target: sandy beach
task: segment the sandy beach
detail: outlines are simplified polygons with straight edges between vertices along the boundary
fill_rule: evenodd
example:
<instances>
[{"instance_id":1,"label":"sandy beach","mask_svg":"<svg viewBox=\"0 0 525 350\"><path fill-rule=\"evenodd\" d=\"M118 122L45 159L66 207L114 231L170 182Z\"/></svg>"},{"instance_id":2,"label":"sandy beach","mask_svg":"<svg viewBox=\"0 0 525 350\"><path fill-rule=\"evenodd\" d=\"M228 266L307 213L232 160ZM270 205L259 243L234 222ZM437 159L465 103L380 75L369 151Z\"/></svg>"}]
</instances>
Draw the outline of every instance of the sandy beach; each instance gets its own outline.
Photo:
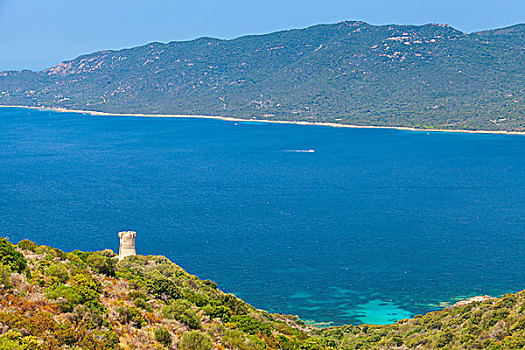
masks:
<instances>
[{"instance_id":1,"label":"sandy beach","mask_svg":"<svg viewBox=\"0 0 525 350\"><path fill-rule=\"evenodd\" d=\"M381 126L366 125L368 126L346 124L327 122L286 121L282 120L247 119L219 116L197 115L167 114L153 114L131 113L112 113L84 110L80 110L61 108L25 106L7 105L0 105L0 108L22 108L65 113L73 113L86 114L96 116L122 116L131 117L154 118L187 118L210 119L238 122L248 122L284 124L309 125L348 128L383 129L388 129L423 132L437 132L460 133L487 134L521 135L525 135L525 131L502 131L480 130L444 129L424 129L409 127Z\"/></svg>"}]
</instances>

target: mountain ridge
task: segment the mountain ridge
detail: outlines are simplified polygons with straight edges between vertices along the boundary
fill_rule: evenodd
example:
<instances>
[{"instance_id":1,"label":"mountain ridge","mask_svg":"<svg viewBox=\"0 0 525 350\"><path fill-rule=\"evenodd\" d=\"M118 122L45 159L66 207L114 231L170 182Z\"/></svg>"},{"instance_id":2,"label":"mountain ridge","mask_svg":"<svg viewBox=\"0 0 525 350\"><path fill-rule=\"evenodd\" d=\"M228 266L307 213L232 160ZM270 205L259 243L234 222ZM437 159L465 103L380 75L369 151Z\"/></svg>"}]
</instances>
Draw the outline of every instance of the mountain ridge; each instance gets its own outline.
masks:
<instances>
[{"instance_id":1,"label":"mountain ridge","mask_svg":"<svg viewBox=\"0 0 525 350\"><path fill-rule=\"evenodd\" d=\"M0 105L11 105L53 107L114 113L174 114L216 115L236 118L320 122L338 122L343 124L445 129L525 131L525 24L467 34L443 24L374 26L361 21L345 21L334 24L323 24L260 35L250 35L228 40L203 37L188 41L156 42L133 48L101 51L81 56L42 71L18 71L0 72Z\"/></svg>"}]
</instances>

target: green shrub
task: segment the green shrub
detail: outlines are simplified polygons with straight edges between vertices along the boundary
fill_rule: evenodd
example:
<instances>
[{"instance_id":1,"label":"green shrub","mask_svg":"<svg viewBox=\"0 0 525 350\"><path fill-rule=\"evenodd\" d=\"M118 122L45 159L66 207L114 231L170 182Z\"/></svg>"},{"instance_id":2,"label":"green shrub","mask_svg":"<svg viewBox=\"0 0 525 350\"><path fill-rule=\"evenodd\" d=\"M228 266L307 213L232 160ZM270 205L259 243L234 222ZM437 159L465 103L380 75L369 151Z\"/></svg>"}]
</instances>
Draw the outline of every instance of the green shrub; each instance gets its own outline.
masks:
<instances>
[{"instance_id":1,"label":"green shrub","mask_svg":"<svg viewBox=\"0 0 525 350\"><path fill-rule=\"evenodd\" d=\"M231 317L230 322L234 323L243 331L253 335L259 333L257 332L271 333L271 331L267 325L249 316L245 315L235 316Z\"/></svg>"},{"instance_id":2,"label":"green shrub","mask_svg":"<svg viewBox=\"0 0 525 350\"><path fill-rule=\"evenodd\" d=\"M53 299L57 299L61 298L60 306L64 312L71 312L76 305L82 304L88 308L94 308L100 310L104 310L104 307L100 303L100 295L102 292L102 287L100 283L92 278L90 274L75 274L70 279L70 286L61 285L57 284L53 285L46 290L48 298Z\"/></svg>"},{"instance_id":3,"label":"green shrub","mask_svg":"<svg viewBox=\"0 0 525 350\"><path fill-rule=\"evenodd\" d=\"M82 296L77 293L74 288L70 286L60 285L55 285L46 291L46 294L49 299L60 299L59 305L63 312L72 312L75 307L76 306L82 303Z\"/></svg>"},{"instance_id":4,"label":"green shrub","mask_svg":"<svg viewBox=\"0 0 525 350\"><path fill-rule=\"evenodd\" d=\"M159 327L155 329L154 334L156 341L157 341L166 347L168 347L171 345L172 341L171 335L169 331L161 327Z\"/></svg>"},{"instance_id":5,"label":"green shrub","mask_svg":"<svg viewBox=\"0 0 525 350\"><path fill-rule=\"evenodd\" d=\"M8 265L7 266L0 264L0 285L4 287L4 288L8 288L10 285L10 277L12 272Z\"/></svg>"},{"instance_id":6,"label":"green shrub","mask_svg":"<svg viewBox=\"0 0 525 350\"><path fill-rule=\"evenodd\" d=\"M206 305L210 304L211 301L209 297L203 294L187 293L185 297L185 299L196 305L198 307L202 307Z\"/></svg>"},{"instance_id":7,"label":"green shrub","mask_svg":"<svg viewBox=\"0 0 525 350\"><path fill-rule=\"evenodd\" d=\"M53 247L47 246L41 246L41 247L43 251L46 255L46 259L53 260L54 258L58 258L61 260L66 260L68 256L68 254L59 249Z\"/></svg>"},{"instance_id":8,"label":"green shrub","mask_svg":"<svg viewBox=\"0 0 525 350\"><path fill-rule=\"evenodd\" d=\"M30 272L28 268L26 259L21 253L15 250L15 246L6 239L4 238L0 238L0 264L7 266L14 272L22 273L26 273L26 275L30 276Z\"/></svg>"},{"instance_id":9,"label":"green shrub","mask_svg":"<svg viewBox=\"0 0 525 350\"><path fill-rule=\"evenodd\" d=\"M99 281L93 279L91 275L87 274L78 274L71 277L70 284L77 294L81 296L82 303L89 308L94 307L99 309L103 308L99 301L100 295L102 292L102 286Z\"/></svg>"},{"instance_id":10,"label":"green shrub","mask_svg":"<svg viewBox=\"0 0 525 350\"><path fill-rule=\"evenodd\" d=\"M60 283L64 283L68 281L70 276L69 277L69 273L67 269L64 265L59 263L60 264L54 264L48 267L45 271L45 275L49 276L50 277L55 277Z\"/></svg>"},{"instance_id":11,"label":"green shrub","mask_svg":"<svg viewBox=\"0 0 525 350\"><path fill-rule=\"evenodd\" d=\"M169 279L165 277L161 276L162 277L154 277L150 279L146 282L146 287L149 293L151 293L156 298L164 300L175 299L183 298L183 294L180 290L174 283L174 282Z\"/></svg>"},{"instance_id":12,"label":"green shrub","mask_svg":"<svg viewBox=\"0 0 525 350\"><path fill-rule=\"evenodd\" d=\"M138 308L142 309L149 312L153 312L153 308L146 300L139 298L141 299L136 299L133 303L134 306Z\"/></svg>"},{"instance_id":13,"label":"green shrub","mask_svg":"<svg viewBox=\"0 0 525 350\"><path fill-rule=\"evenodd\" d=\"M229 322L231 315L232 317L232 312L228 307L221 305L213 305L209 304L211 305L207 305L202 308L203 312L207 315L212 319L215 318L219 318L224 322Z\"/></svg>"},{"instance_id":14,"label":"green shrub","mask_svg":"<svg viewBox=\"0 0 525 350\"><path fill-rule=\"evenodd\" d=\"M130 298L134 300L139 299L147 300L149 299L147 295L140 291L134 290L130 292L129 291L128 295Z\"/></svg>"},{"instance_id":15,"label":"green shrub","mask_svg":"<svg viewBox=\"0 0 525 350\"><path fill-rule=\"evenodd\" d=\"M99 273L103 274L110 277L115 277L115 262L111 258L105 257L98 253L91 253L85 260L88 265L92 268Z\"/></svg>"},{"instance_id":16,"label":"green shrub","mask_svg":"<svg viewBox=\"0 0 525 350\"><path fill-rule=\"evenodd\" d=\"M214 289L217 289L218 287L216 283L208 279L206 280L204 280L203 283L208 286L209 286Z\"/></svg>"},{"instance_id":17,"label":"green shrub","mask_svg":"<svg viewBox=\"0 0 525 350\"><path fill-rule=\"evenodd\" d=\"M250 335L246 337L246 349L249 350L264 350L267 348L266 343L265 343L256 336L252 335Z\"/></svg>"},{"instance_id":18,"label":"green shrub","mask_svg":"<svg viewBox=\"0 0 525 350\"><path fill-rule=\"evenodd\" d=\"M185 300L174 300L167 305L163 310L164 316L169 319L174 319L179 321L187 325L191 329L199 329L201 325L200 321L195 311L191 309L191 305Z\"/></svg>"},{"instance_id":19,"label":"green shrub","mask_svg":"<svg viewBox=\"0 0 525 350\"><path fill-rule=\"evenodd\" d=\"M119 317L119 321L124 324L128 323L133 322L137 328L141 328L146 322L139 309L132 307L126 308L128 307L119 307L117 311L118 311Z\"/></svg>"},{"instance_id":20,"label":"green shrub","mask_svg":"<svg viewBox=\"0 0 525 350\"><path fill-rule=\"evenodd\" d=\"M0 350L40 350L43 348L37 338L33 336L22 336L21 332L14 330L9 330L8 332L0 336Z\"/></svg>"},{"instance_id":21,"label":"green shrub","mask_svg":"<svg viewBox=\"0 0 525 350\"><path fill-rule=\"evenodd\" d=\"M27 239L24 239L19 242L18 242L17 246L21 249L26 251L30 251L35 252L37 248L37 244L34 242Z\"/></svg>"},{"instance_id":22,"label":"green shrub","mask_svg":"<svg viewBox=\"0 0 525 350\"><path fill-rule=\"evenodd\" d=\"M180 348L183 350L212 350L212 343L209 336L198 331L190 331L184 333L181 339L180 344Z\"/></svg>"},{"instance_id":23,"label":"green shrub","mask_svg":"<svg viewBox=\"0 0 525 350\"><path fill-rule=\"evenodd\" d=\"M235 295L231 294L222 294L220 300L220 304L221 304L227 307L232 310L233 314L238 315L244 315L248 313L249 311L249 306L243 301L237 298Z\"/></svg>"},{"instance_id":24,"label":"green shrub","mask_svg":"<svg viewBox=\"0 0 525 350\"><path fill-rule=\"evenodd\" d=\"M225 346L231 349L237 349L244 350L245 348L244 333L241 331L237 329L231 329L233 330L228 330L226 331L222 340Z\"/></svg>"},{"instance_id":25,"label":"green shrub","mask_svg":"<svg viewBox=\"0 0 525 350\"><path fill-rule=\"evenodd\" d=\"M246 336L242 331L235 329L231 330L226 331L222 340L224 344L230 349L247 350L266 350L266 344L261 340L257 337L253 335Z\"/></svg>"},{"instance_id":26,"label":"green shrub","mask_svg":"<svg viewBox=\"0 0 525 350\"><path fill-rule=\"evenodd\" d=\"M73 312L69 315L69 319L74 323L78 325L81 325L89 329L97 329L101 327L104 323L103 313L102 313L97 309L90 309L82 305L77 305L73 310Z\"/></svg>"}]
</instances>

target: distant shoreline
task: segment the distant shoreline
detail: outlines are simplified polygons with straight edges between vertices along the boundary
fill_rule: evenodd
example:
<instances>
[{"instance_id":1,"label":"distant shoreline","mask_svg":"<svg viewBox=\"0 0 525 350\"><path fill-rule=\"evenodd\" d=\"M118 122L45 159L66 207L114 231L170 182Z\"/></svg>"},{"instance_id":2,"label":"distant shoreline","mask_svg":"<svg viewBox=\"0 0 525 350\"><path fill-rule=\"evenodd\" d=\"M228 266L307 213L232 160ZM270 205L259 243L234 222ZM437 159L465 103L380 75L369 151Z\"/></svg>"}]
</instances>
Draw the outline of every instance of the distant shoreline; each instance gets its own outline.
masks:
<instances>
[{"instance_id":1,"label":"distant shoreline","mask_svg":"<svg viewBox=\"0 0 525 350\"><path fill-rule=\"evenodd\" d=\"M517 135L525 135L525 131L503 131L448 129L425 129L410 127L380 126L367 126L325 122L288 121L282 120L243 119L239 118L218 116L196 115L170 114L153 114L131 113L112 113L84 110L79 110L62 108L48 107L23 106L11 105L0 105L0 108L15 108L32 109L44 111L50 111L62 113L71 113L86 114L96 116L112 116L154 118L183 118L206 119L211 119L238 122L252 122L263 123L286 124L306 125L361 129L387 129L422 132L438 132L459 133L482 134Z\"/></svg>"}]
</instances>

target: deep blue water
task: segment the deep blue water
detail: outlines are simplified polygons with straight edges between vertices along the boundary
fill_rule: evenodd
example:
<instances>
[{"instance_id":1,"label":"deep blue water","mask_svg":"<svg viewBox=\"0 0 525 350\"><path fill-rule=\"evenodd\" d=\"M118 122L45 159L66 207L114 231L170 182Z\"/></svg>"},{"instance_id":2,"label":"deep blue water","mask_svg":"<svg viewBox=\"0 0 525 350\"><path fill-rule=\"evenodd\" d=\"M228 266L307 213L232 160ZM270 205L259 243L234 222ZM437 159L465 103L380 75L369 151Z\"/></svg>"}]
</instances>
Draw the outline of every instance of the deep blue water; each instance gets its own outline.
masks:
<instances>
[{"instance_id":1,"label":"deep blue water","mask_svg":"<svg viewBox=\"0 0 525 350\"><path fill-rule=\"evenodd\" d=\"M100 250L108 247L118 251L117 231L137 230L137 253L165 255L198 277L215 280L222 289L232 292L257 307L271 311L300 315L304 319L337 324L366 322L383 323L433 310L441 303L481 294L498 295L525 289L525 136L437 133L230 122L214 120L113 117L99 117L18 109L0 109L0 232L16 242L24 237L66 250ZM315 153L285 152L315 148Z\"/></svg>"}]
</instances>

